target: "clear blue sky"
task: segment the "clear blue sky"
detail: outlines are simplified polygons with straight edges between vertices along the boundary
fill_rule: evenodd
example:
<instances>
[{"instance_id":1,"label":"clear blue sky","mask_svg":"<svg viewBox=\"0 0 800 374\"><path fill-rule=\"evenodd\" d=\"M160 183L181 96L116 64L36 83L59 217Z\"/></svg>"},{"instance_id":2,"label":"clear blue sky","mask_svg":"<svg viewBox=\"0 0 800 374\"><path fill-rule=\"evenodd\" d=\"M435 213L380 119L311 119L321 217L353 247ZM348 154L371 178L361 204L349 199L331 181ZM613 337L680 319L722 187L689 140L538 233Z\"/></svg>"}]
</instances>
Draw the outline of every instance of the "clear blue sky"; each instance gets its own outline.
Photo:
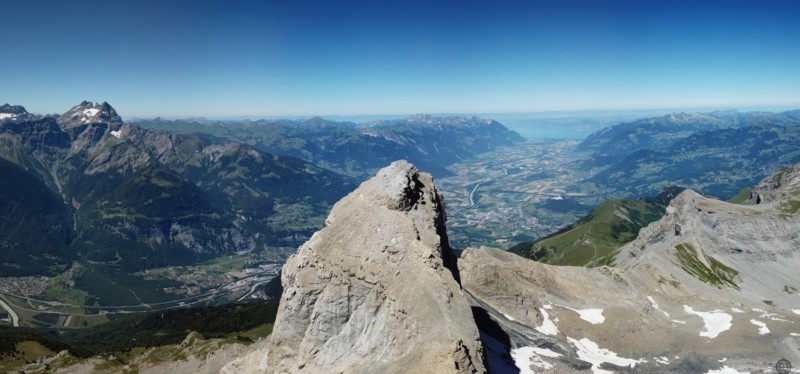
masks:
<instances>
[{"instance_id":1,"label":"clear blue sky","mask_svg":"<svg viewBox=\"0 0 800 374\"><path fill-rule=\"evenodd\" d=\"M0 0L0 103L17 103L39 113L62 112L84 99L111 102L123 116L257 116L390 114L458 112L517 112L557 110L764 106L771 105L800 106L800 1L540 1L330 1L140 1Z\"/></svg>"}]
</instances>

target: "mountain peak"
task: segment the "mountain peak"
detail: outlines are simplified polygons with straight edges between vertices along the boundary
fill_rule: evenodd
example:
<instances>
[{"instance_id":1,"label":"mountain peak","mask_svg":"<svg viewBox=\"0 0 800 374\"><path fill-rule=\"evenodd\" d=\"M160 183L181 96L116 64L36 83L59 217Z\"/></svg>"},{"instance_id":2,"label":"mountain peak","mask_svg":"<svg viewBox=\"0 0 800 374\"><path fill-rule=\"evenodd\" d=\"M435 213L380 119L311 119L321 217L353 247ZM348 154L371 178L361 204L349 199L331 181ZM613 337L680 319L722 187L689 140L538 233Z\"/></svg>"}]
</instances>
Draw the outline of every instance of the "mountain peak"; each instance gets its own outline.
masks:
<instances>
[{"instance_id":1,"label":"mountain peak","mask_svg":"<svg viewBox=\"0 0 800 374\"><path fill-rule=\"evenodd\" d=\"M406 161L396 161L334 205L326 222L326 227L316 233L288 260L281 273L283 291L274 329L266 348L231 364L226 372L256 372L260 362L266 362L270 372L435 372L468 373L484 371L482 349L470 306L458 283L456 263L445 232L444 204L430 174L422 173Z\"/></svg>"},{"instance_id":2,"label":"mountain peak","mask_svg":"<svg viewBox=\"0 0 800 374\"><path fill-rule=\"evenodd\" d=\"M11 105L7 103L0 107L0 120L11 119L16 119L21 116L24 116L29 114L23 106L15 105Z\"/></svg>"},{"instance_id":3,"label":"mountain peak","mask_svg":"<svg viewBox=\"0 0 800 374\"><path fill-rule=\"evenodd\" d=\"M60 117L59 122L67 127L74 127L82 124L99 123L121 123L122 119L111 105L106 102L98 103L94 103L84 100L79 104L71 108Z\"/></svg>"},{"instance_id":4,"label":"mountain peak","mask_svg":"<svg viewBox=\"0 0 800 374\"><path fill-rule=\"evenodd\" d=\"M19 114L26 114L28 113L24 107L20 105L11 105L7 103L1 106L0 107L0 113Z\"/></svg>"}]
</instances>

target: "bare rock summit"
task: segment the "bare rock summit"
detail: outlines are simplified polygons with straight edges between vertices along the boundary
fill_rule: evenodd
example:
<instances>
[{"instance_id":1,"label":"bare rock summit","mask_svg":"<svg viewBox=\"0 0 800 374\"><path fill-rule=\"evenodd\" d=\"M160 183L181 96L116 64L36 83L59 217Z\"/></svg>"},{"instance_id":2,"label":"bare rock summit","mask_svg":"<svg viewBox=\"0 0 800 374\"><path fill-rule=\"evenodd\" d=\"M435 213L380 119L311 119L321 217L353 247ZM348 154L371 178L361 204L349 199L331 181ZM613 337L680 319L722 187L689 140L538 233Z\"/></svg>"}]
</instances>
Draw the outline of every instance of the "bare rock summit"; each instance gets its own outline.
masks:
<instances>
[{"instance_id":1,"label":"bare rock summit","mask_svg":"<svg viewBox=\"0 0 800 374\"><path fill-rule=\"evenodd\" d=\"M422 173L406 161L396 161L337 203L326 221L326 227L316 233L287 262L282 271L283 292L275 326L266 348L231 363L223 369L223 373L246 372L282 373L300 372L359 373L467 373L484 372L482 345L469 305L460 287L456 259L446 237L443 197L436 189L430 174Z\"/></svg>"}]
</instances>

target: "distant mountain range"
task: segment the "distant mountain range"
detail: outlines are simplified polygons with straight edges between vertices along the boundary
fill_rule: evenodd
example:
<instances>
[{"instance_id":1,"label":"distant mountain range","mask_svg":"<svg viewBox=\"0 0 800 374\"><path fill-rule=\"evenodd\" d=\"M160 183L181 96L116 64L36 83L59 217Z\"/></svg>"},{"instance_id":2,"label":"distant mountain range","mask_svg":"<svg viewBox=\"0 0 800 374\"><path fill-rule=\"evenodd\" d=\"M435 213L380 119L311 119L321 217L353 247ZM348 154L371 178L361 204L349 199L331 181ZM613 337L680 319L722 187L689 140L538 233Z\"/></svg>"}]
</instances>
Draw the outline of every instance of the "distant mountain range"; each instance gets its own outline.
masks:
<instances>
[{"instance_id":1,"label":"distant mountain range","mask_svg":"<svg viewBox=\"0 0 800 374\"><path fill-rule=\"evenodd\" d=\"M608 127L589 135L579 146L579 150L590 151L591 157L586 160L586 166L597 167L607 166L622 161L627 157L641 150L668 148L679 141L697 133L765 124L783 126L800 124L800 110L796 110L779 113L765 112L755 112L741 113L735 110L729 110L706 113L675 113L659 117L647 118Z\"/></svg>"},{"instance_id":2,"label":"distant mountain range","mask_svg":"<svg viewBox=\"0 0 800 374\"><path fill-rule=\"evenodd\" d=\"M523 141L522 137L494 121L475 118L416 116L401 120L381 121L361 125L334 122L315 117L306 121L243 121L234 123L150 120L141 122L144 127L125 122L108 103L83 102L61 115L38 115L27 112L23 106L2 105L0 111L0 209L4 214L0 222L0 275L53 274L63 271L74 261L87 261L129 271L193 262L226 253L267 249L271 246L293 246L322 225L325 214L333 203L355 188L358 179L397 159L412 159L444 175L447 165L478 152Z\"/></svg>"},{"instance_id":3,"label":"distant mountain range","mask_svg":"<svg viewBox=\"0 0 800 374\"><path fill-rule=\"evenodd\" d=\"M435 177L447 175L447 166L482 152L523 142L524 138L496 121L474 117L434 117L427 115L416 115L409 118L370 122L360 125L350 122L337 122L315 117L304 121L286 120L229 121L187 120L166 120L158 118L150 120L140 120L135 124L147 129L185 134L198 134L214 142L242 142L262 151L279 155L296 157L333 171L360 178L372 176L378 169L398 159L405 159L431 172Z\"/></svg>"},{"instance_id":4,"label":"distant mountain range","mask_svg":"<svg viewBox=\"0 0 800 374\"><path fill-rule=\"evenodd\" d=\"M28 113L22 106L0 106L0 190L4 197L0 203L0 210L6 212L0 223L0 260L0 275L47 274L61 271L77 258L131 270L193 261L228 252L262 249L295 232L310 232L321 226L321 218L333 203L355 187L355 181L293 157L274 156L244 144L211 142L196 135L180 135L157 133L123 122L111 105L83 102L60 116L41 116Z\"/></svg>"},{"instance_id":5,"label":"distant mountain range","mask_svg":"<svg viewBox=\"0 0 800 374\"><path fill-rule=\"evenodd\" d=\"M588 137L578 148L588 153L582 164L584 168L595 170L594 176L587 180L609 195L624 197L636 197L656 194L667 186L676 185L691 188L703 193L728 199L741 189L752 185L779 167L800 162L800 109L781 113L760 112L742 113L734 111L669 115L620 124L600 131Z\"/></svg>"}]
</instances>

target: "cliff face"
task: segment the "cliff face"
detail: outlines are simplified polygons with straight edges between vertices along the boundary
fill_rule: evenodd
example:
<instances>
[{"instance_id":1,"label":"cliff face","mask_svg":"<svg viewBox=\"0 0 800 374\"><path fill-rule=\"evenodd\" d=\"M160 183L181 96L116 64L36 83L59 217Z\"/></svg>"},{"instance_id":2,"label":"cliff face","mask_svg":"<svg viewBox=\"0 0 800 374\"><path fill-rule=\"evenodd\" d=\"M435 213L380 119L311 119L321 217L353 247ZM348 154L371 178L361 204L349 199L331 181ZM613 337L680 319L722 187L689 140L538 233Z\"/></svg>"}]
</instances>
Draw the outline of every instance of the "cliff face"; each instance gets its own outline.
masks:
<instances>
[{"instance_id":1,"label":"cliff face","mask_svg":"<svg viewBox=\"0 0 800 374\"><path fill-rule=\"evenodd\" d=\"M266 349L227 366L222 372L368 372L467 373L484 371L482 348L469 304L460 289L455 259L447 241L442 197L435 188L431 177L403 161L398 161L383 169L334 206L323 229L319 231L288 260L282 271L283 292L275 327Z\"/></svg>"}]
</instances>

